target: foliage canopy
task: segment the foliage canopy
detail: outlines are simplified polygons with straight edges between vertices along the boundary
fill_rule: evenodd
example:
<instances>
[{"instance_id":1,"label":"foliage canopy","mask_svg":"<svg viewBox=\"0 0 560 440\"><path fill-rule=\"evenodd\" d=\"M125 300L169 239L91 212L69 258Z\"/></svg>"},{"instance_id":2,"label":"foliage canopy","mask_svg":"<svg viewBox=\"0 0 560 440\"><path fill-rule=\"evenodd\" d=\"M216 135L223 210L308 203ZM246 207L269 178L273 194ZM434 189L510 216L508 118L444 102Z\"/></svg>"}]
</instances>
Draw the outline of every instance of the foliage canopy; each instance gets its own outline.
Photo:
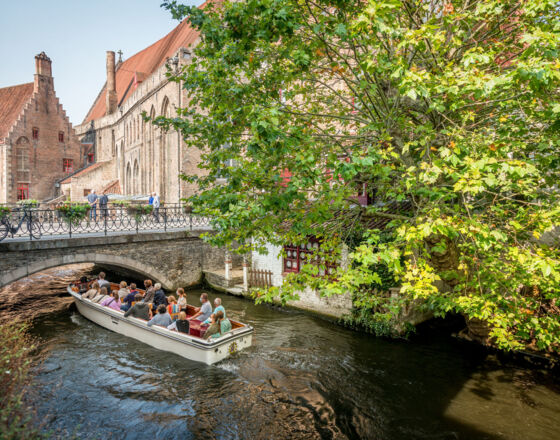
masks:
<instances>
[{"instance_id":1,"label":"foliage canopy","mask_svg":"<svg viewBox=\"0 0 560 440\"><path fill-rule=\"evenodd\" d=\"M417 300L439 317L451 311L487 322L493 342L504 349L526 347L560 351L560 314L556 303L560 294L559 249L543 239L559 222L558 192L560 108L560 24L556 0L483 1L457 0L440 2L416 0L345 1L341 0L245 0L236 2L208 3L203 10L165 1L163 5L177 18L185 17L202 33L192 61L174 80L181 81L191 101L174 119L157 118L155 124L181 131L189 147L201 149L203 177L185 176L200 186L200 192L190 200L196 212L211 216L219 233L208 238L219 246L244 241L246 248L263 249L264 243L300 243L312 235L324 239L323 247L335 253L345 242L350 250L349 265L334 277L317 277L313 266L261 298L290 298L301 284L313 285L326 295L351 291L359 307L390 311ZM381 283L380 265L402 286L399 300L375 296L373 287ZM365 206L356 202L357 189L365 187L375 203Z\"/></svg>"}]
</instances>

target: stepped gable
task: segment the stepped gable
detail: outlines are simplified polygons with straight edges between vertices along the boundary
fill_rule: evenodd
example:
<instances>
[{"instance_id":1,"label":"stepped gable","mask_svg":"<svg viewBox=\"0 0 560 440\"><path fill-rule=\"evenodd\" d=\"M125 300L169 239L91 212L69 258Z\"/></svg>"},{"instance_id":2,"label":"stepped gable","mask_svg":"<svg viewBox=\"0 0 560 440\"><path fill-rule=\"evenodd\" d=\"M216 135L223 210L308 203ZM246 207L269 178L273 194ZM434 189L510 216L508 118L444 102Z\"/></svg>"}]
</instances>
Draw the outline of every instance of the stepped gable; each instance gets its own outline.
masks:
<instances>
[{"instance_id":1,"label":"stepped gable","mask_svg":"<svg viewBox=\"0 0 560 440\"><path fill-rule=\"evenodd\" d=\"M12 126L13 126L24 109L25 105L32 97L34 89L34 82L8 87L0 88L0 141L7 136Z\"/></svg>"},{"instance_id":2,"label":"stepped gable","mask_svg":"<svg viewBox=\"0 0 560 440\"><path fill-rule=\"evenodd\" d=\"M196 41L199 35L197 31L191 28L186 18L174 29L167 35L147 48L130 57L117 66L116 75L116 82L117 102L120 106L135 90L131 85L134 81L149 77L153 73L181 48L189 46ZM83 124L99 118L105 116L106 112L106 83L83 121Z\"/></svg>"}]
</instances>

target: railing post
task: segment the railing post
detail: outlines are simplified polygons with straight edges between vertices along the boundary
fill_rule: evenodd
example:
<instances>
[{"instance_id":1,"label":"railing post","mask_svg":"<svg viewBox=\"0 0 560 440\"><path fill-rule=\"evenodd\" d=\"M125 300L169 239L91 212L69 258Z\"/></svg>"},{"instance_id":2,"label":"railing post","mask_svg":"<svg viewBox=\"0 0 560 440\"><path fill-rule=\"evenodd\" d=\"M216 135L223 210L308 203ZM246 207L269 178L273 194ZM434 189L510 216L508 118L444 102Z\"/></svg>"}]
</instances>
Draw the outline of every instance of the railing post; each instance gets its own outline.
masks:
<instances>
[{"instance_id":1,"label":"railing post","mask_svg":"<svg viewBox=\"0 0 560 440\"><path fill-rule=\"evenodd\" d=\"M29 212L28 227L29 233L29 237L32 242L32 211L30 207Z\"/></svg>"},{"instance_id":2,"label":"railing post","mask_svg":"<svg viewBox=\"0 0 560 440\"><path fill-rule=\"evenodd\" d=\"M192 220L192 214L189 214L189 221L190 229L192 232L193 227Z\"/></svg>"},{"instance_id":3,"label":"railing post","mask_svg":"<svg viewBox=\"0 0 560 440\"><path fill-rule=\"evenodd\" d=\"M246 256L244 256L243 259L242 268L243 266L243 290L247 293L249 289L248 288L249 283L248 282L248 265Z\"/></svg>"},{"instance_id":4,"label":"railing post","mask_svg":"<svg viewBox=\"0 0 560 440\"><path fill-rule=\"evenodd\" d=\"M164 230L166 233L167 229L167 208L164 208Z\"/></svg>"},{"instance_id":5,"label":"railing post","mask_svg":"<svg viewBox=\"0 0 560 440\"><path fill-rule=\"evenodd\" d=\"M107 236L107 223L108 209L110 208L106 207L103 213L104 217L104 235Z\"/></svg>"},{"instance_id":6,"label":"railing post","mask_svg":"<svg viewBox=\"0 0 560 440\"><path fill-rule=\"evenodd\" d=\"M138 215L135 215L134 219L135 217L136 233L137 235L139 231L138 219Z\"/></svg>"},{"instance_id":7,"label":"railing post","mask_svg":"<svg viewBox=\"0 0 560 440\"><path fill-rule=\"evenodd\" d=\"M68 220L69 230L69 236L71 239L72 235L72 220L70 219Z\"/></svg>"}]
</instances>

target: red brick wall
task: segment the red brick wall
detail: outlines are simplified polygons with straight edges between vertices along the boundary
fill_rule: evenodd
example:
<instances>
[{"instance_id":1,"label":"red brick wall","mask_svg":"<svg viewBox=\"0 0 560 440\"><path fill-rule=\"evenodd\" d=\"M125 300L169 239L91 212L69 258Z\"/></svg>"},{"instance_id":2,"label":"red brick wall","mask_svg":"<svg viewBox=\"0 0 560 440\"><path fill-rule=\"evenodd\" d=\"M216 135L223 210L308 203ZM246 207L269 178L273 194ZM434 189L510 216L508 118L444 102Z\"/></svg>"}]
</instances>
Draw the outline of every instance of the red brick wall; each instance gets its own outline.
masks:
<instances>
[{"instance_id":1,"label":"red brick wall","mask_svg":"<svg viewBox=\"0 0 560 440\"><path fill-rule=\"evenodd\" d=\"M80 169L83 165L80 143L66 115L55 94L52 77L36 75L36 82L39 86L10 135L9 143L11 144L10 165L11 172L8 179L8 202L16 202L19 183L17 167L17 142L23 137L28 139L29 198L40 200L48 199L55 196L55 182L67 175L63 171L63 158L72 159L74 170ZM32 132L33 128L39 128L38 139L33 139ZM64 133L64 141L59 142L59 132Z\"/></svg>"}]
</instances>

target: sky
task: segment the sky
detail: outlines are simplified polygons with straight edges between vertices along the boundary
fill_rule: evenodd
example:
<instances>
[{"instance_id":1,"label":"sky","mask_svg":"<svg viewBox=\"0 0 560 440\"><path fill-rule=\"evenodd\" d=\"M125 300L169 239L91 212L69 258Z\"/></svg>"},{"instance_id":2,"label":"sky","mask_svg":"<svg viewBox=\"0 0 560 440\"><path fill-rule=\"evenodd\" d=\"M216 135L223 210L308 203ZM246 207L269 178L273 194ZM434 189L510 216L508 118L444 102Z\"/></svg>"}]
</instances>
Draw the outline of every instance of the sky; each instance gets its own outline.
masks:
<instances>
[{"instance_id":1,"label":"sky","mask_svg":"<svg viewBox=\"0 0 560 440\"><path fill-rule=\"evenodd\" d=\"M177 25L178 21L172 19L170 13L160 7L162 0L22 0L16 1L0 0L0 30L0 88L25 83L32 82L35 71L35 56L43 51L51 58L55 91L73 125L81 123L106 80L106 50L123 51L123 59L128 58L164 36ZM200 5L203 0L182 0L183 4Z\"/></svg>"}]
</instances>

